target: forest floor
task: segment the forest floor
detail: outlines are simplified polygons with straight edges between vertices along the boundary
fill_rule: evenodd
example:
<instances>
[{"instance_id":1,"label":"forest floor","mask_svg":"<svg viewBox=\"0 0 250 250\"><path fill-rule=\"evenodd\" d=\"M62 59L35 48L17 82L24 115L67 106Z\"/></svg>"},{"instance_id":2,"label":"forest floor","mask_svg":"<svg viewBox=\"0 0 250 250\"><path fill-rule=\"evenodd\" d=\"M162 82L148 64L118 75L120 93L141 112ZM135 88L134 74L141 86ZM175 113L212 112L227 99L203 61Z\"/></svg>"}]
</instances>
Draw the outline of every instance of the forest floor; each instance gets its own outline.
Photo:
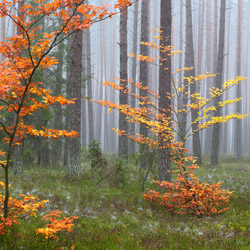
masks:
<instances>
[{"instance_id":1,"label":"forest floor","mask_svg":"<svg viewBox=\"0 0 250 250\"><path fill-rule=\"evenodd\" d=\"M212 183L223 181L223 188L236 192L230 202L231 208L223 214L216 216L199 218L192 216L171 215L163 209L152 205L144 201L141 190L141 185L138 179L138 170L132 164L127 166L124 173L126 181L120 186L104 181L97 186L91 173L89 163L83 163L83 174L79 180L70 181L65 178L65 170L61 168L39 168L35 167L26 169L22 178L15 178L11 172L11 194L15 196L20 193L36 195L41 199L49 199L45 209L41 210L42 214L57 209L62 210L65 216L80 216L71 232L61 233L58 240L44 239L40 236L35 236L34 230L41 226L41 220L37 218L24 220L18 226L5 236L0 236L0 249L78 249L108 250L123 249L131 250L150 249L224 249L250 249L250 162L246 160L242 163L233 162L232 158L224 158L223 163L214 169L205 164L198 169L197 174L200 180ZM152 189L151 180L157 176L150 176L146 187Z\"/></svg>"}]
</instances>

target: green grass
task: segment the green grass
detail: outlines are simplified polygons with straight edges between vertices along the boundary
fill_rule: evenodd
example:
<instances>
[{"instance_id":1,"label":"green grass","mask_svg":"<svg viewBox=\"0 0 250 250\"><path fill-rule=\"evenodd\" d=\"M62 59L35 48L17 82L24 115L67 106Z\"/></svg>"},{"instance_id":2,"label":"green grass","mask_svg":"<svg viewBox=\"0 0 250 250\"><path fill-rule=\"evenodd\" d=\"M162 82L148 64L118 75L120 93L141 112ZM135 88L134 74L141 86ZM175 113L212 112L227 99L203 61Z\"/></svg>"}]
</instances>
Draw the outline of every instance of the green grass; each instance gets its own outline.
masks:
<instances>
[{"instance_id":1,"label":"green grass","mask_svg":"<svg viewBox=\"0 0 250 250\"><path fill-rule=\"evenodd\" d=\"M210 183L223 181L223 188L236 191L230 203L231 209L219 216L197 218L192 216L171 215L163 209L149 204L143 201L140 184L136 168L129 165L125 174L126 183L118 187L113 184L109 185L105 182L98 186L95 185L96 180L91 176L88 164L83 165L83 175L79 180L69 181L65 177L65 172L63 168L52 169L46 168L32 168L26 169L22 178L15 178L11 172L10 180L12 185L11 192L15 196L21 193L37 195L40 199L49 199L45 209L41 210L41 214L57 209L62 210L65 216L75 215L79 217L71 233L61 233L58 240L47 240L35 235L35 229L42 226L41 220L37 218L22 220L20 225L11 227L6 236L0 236L0 249L69 249L73 246L77 249L91 250L120 249L134 250L147 249L230 249L249 249L250 245L250 192L249 188L250 172L250 164L246 162L242 163L232 162L234 163L223 163L215 169L206 164L196 171L199 179ZM152 188L152 184L148 180L147 187ZM157 178L152 175L150 179Z\"/></svg>"}]
</instances>

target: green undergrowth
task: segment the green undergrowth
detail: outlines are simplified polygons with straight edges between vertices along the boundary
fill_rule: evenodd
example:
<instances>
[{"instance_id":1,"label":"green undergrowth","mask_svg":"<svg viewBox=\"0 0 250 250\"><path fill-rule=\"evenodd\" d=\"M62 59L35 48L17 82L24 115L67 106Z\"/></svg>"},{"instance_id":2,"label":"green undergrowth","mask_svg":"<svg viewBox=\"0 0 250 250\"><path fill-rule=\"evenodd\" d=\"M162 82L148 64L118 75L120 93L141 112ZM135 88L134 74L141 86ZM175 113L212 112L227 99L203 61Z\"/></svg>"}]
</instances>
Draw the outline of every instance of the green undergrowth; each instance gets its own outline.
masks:
<instances>
[{"instance_id":1,"label":"green undergrowth","mask_svg":"<svg viewBox=\"0 0 250 250\"><path fill-rule=\"evenodd\" d=\"M69 181L65 176L64 168L32 168L26 169L22 177L14 177L12 172L10 177L11 183L11 194L16 196L20 193L36 195L41 199L49 199L45 209L41 211L42 215L49 211L58 209L62 211L65 216L80 216L71 233L62 233L57 240L47 240L39 236L35 236L34 230L39 227L41 222L38 218L22 220L20 225L11 227L9 233L5 236L0 236L0 249L73 249L106 250L125 249L129 250L154 249L250 249L250 163L224 163L215 168L205 164L196 171L200 180L212 183L223 181L223 187L235 192L230 204L232 208L223 214L212 217L205 217L199 218L192 216L171 215L162 208L154 206L143 201L138 171L134 166L128 165L124 176L126 180L122 185L113 185L104 181L99 185L95 185L98 181L91 173L89 164L83 163L83 175L79 180ZM156 175L151 174L146 184L146 188L153 188L151 181Z\"/></svg>"}]
</instances>

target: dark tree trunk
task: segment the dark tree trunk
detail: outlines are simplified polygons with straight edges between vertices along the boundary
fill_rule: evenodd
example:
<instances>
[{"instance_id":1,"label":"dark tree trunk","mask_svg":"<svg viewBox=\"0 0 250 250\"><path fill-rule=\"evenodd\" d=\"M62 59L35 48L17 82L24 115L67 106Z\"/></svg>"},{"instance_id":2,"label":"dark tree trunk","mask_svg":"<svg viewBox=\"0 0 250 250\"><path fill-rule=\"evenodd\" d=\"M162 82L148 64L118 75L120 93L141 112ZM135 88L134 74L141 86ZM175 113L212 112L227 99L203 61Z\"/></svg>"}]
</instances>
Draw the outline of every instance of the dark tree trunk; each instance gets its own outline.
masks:
<instances>
[{"instance_id":1,"label":"dark tree trunk","mask_svg":"<svg viewBox=\"0 0 250 250\"><path fill-rule=\"evenodd\" d=\"M218 55L217 62L216 72L215 87L217 88L221 88L223 79L224 58L225 37L225 20L226 4L226 0L221 0L220 20L219 37ZM217 165L218 163L219 146L220 128L220 124L216 124L213 128L212 140L211 157L211 161L210 161L212 165ZM221 95L214 100L214 104L216 107L221 100ZM218 109L214 112L214 116L220 116L221 114L219 107Z\"/></svg>"},{"instance_id":2,"label":"dark tree trunk","mask_svg":"<svg viewBox=\"0 0 250 250\"><path fill-rule=\"evenodd\" d=\"M195 77L195 66L194 55L193 38L193 34L192 15L192 11L191 0L186 0L186 17L187 31L186 42L187 46L186 49L186 53L187 59L185 67L193 67L193 70L189 71L188 72L189 76ZM201 159L201 150L200 143L199 132L194 132L198 129L197 123L193 123L198 117L198 115L197 110L193 109L192 108L191 113L192 128L193 136L192 134L193 149L193 153L194 155L197 159L197 164L201 164L202 160ZM190 85L190 93L191 95L196 93L197 92L195 83L191 84ZM191 103L195 102L193 101L195 100L191 99Z\"/></svg>"},{"instance_id":3,"label":"dark tree trunk","mask_svg":"<svg viewBox=\"0 0 250 250\"><path fill-rule=\"evenodd\" d=\"M138 27L138 18L139 8L139 4L138 2L134 4L134 11L133 30L133 54L136 55L137 55L137 49L138 43L137 45ZM137 77L137 60L134 56L132 59L132 78L135 83L137 80L136 75ZM135 142L131 140L129 142L129 153L135 153ZM129 125L129 130L131 134L134 134L135 132L135 124L131 123ZM133 97L131 97L130 100L130 104L132 108L135 108L136 104L136 99ZM134 85L132 85L131 89L132 93L135 93L136 90Z\"/></svg>"},{"instance_id":4,"label":"dark tree trunk","mask_svg":"<svg viewBox=\"0 0 250 250\"><path fill-rule=\"evenodd\" d=\"M141 4L141 43L144 42L149 42L149 0L143 0ZM149 71L149 67L148 63L144 61L140 61L140 73L139 82L141 82L142 86L145 87L149 85L148 81L149 77L148 78ZM148 130L146 125L144 124L140 124L139 129L139 134L143 136L143 137L147 137L148 135ZM144 56L149 56L148 46L141 44L140 45L140 54ZM148 164L148 159L146 154L143 155L145 156L141 158L140 165L141 168L147 168ZM142 98L146 98L148 94L144 91L140 89L140 95ZM145 153L147 149L146 150L146 146L142 145L140 149L140 153ZM140 108L142 108L146 106L140 104Z\"/></svg>"},{"instance_id":5,"label":"dark tree trunk","mask_svg":"<svg viewBox=\"0 0 250 250\"><path fill-rule=\"evenodd\" d=\"M80 173L80 164L79 160L80 154L80 145L81 123L81 94L82 72L82 42L83 32L79 30L71 37L71 42L70 65L71 72L70 81L70 99L76 98L75 103L70 105L69 112L69 131L73 130L79 133L76 138L69 138L69 156L67 168L68 172L68 177L71 178L78 177Z\"/></svg>"},{"instance_id":6,"label":"dark tree trunk","mask_svg":"<svg viewBox=\"0 0 250 250\"><path fill-rule=\"evenodd\" d=\"M149 0L144 0L142 1L141 10L141 42L149 42ZM142 84L143 88L144 87L148 86L148 69L149 71L148 63L144 61L140 61L140 76L139 80ZM146 125L142 124L140 124L140 128L139 133L145 137L147 137L148 133ZM148 46L141 44L140 47L140 54L144 56L148 56ZM146 97L147 95L144 91L140 90L140 96L142 97ZM141 108L145 106L141 105L140 105Z\"/></svg>"},{"instance_id":7,"label":"dark tree trunk","mask_svg":"<svg viewBox=\"0 0 250 250\"><path fill-rule=\"evenodd\" d=\"M165 109L167 111L166 116L171 118L171 100L166 96L171 93L171 57L162 49L161 49L160 53L160 57L162 61L162 65L160 66L159 79L159 93L160 97L159 100L159 109L161 110ZM160 24L162 33L161 34L162 40L161 38L160 45L163 49L171 45L171 33L172 11L172 7L171 0L161 0L161 5ZM163 146L159 149L158 158L158 173L160 181L171 181L171 173L168 171L171 170L169 149L163 148L166 146L162 139L165 137L160 135L159 136L159 141L161 146Z\"/></svg>"},{"instance_id":8,"label":"dark tree trunk","mask_svg":"<svg viewBox=\"0 0 250 250\"><path fill-rule=\"evenodd\" d=\"M128 62L127 51L127 9L123 10L121 10L120 19L120 79L122 80L119 84L126 88L127 86L127 81L128 77L127 72L127 64ZM126 160L127 159L128 151L128 140L126 136L119 136L119 155L122 159ZM126 115L121 113L119 115L119 130L121 131L125 131L127 134L127 128ZM127 105L128 103L128 96L127 94L120 91L119 98L119 103L122 105Z\"/></svg>"}]
</instances>

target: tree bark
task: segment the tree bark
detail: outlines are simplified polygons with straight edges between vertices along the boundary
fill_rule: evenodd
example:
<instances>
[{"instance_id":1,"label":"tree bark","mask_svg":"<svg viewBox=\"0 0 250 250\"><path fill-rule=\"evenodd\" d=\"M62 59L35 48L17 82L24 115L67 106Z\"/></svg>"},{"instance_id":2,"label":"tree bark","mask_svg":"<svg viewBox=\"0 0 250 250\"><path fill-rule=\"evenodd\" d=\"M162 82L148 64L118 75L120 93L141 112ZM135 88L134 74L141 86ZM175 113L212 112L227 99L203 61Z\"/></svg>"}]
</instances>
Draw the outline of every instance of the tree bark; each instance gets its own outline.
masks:
<instances>
[{"instance_id":1,"label":"tree bark","mask_svg":"<svg viewBox=\"0 0 250 250\"><path fill-rule=\"evenodd\" d=\"M137 45L138 39L138 21L139 7L139 3L137 2L135 3L134 4L134 9L133 32L133 50L132 50L134 55L137 55L137 49L138 43ZM137 80L137 61L136 57L133 57L132 60L132 78L134 82L135 84ZM135 147L135 143L133 140L129 140L129 153L134 153L136 152ZM131 96L130 98L130 102L131 108L135 108L136 104L136 100L135 98ZM129 127L130 134L134 134L135 132L135 124L131 123L130 122ZM131 92L134 93L135 93L136 89L134 85L132 85L131 88Z\"/></svg>"},{"instance_id":2,"label":"tree bark","mask_svg":"<svg viewBox=\"0 0 250 250\"><path fill-rule=\"evenodd\" d=\"M141 38L140 42L149 42L149 0L143 0L141 3ZM141 82L142 86L145 87L149 85L148 81L149 67L148 63L145 61L140 61L140 71L139 82ZM146 125L144 124L140 124L139 129L139 134L146 138L147 136L148 138L148 129ZM144 56L149 56L148 46L144 45L145 44L140 44L140 54ZM144 157L141 158L140 163L140 167L143 168L147 168L148 164L147 154L144 154ZM144 91L140 89L139 91L141 99L142 98L147 98L147 93ZM140 149L140 153L145 153L146 151L146 147L145 145L141 145ZM140 108L146 107L145 106L145 105L140 104Z\"/></svg>"},{"instance_id":3,"label":"tree bark","mask_svg":"<svg viewBox=\"0 0 250 250\"><path fill-rule=\"evenodd\" d=\"M127 51L127 17L128 19L127 9L121 9L120 20L120 79L123 81L120 81L120 85L126 88L128 83L127 82L128 78L127 69L128 62ZM119 155L122 159L127 160L128 150L128 140L126 136L119 136ZM127 127L126 116L125 114L119 113L119 129L120 131L124 131L127 133L128 129ZM119 103L122 105L127 105L128 103L128 96L127 94L120 91L119 98Z\"/></svg>"},{"instance_id":4,"label":"tree bark","mask_svg":"<svg viewBox=\"0 0 250 250\"><path fill-rule=\"evenodd\" d=\"M216 72L215 87L217 88L221 88L222 86L223 77L224 59L225 38L225 18L226 6L226 2L225 0L221 0L220 18L219 39L218 54ZM217 165L218 163L219 146L220 130L220 124L215 124L213 127L212 141L211 156L211 162L210 160L211 165ZM221 95L214 100L214 105L218 107L218 104L221 100ZM221 113L219 108L216 108L218 109L214 112L214 116L220 116Z\"/></svg>"},{"instance_id":5,"label":"tree bark","mask_svg":"<svg viewBox=\"0 0 250 250\"><path fill-rule=\"evenodd\" d=\"M171 99L168 98L167 95L171 94L171 58L168 54L164 49L171 45L171 34L172 12L172 7L171 0L161 0L160 23L161 31L161 35L162 39L160 41L160 46L161 48L160 52L161 64L159 71L159 96L160 94L159 103L159 111L163 110L167 111L166 116L171 118ZM166 144L163 140L164 136L159 135L159 141L161 146L159 150L158 157L158 169L159 181L171 181L171 173L168 171L171 170L170 159L170 149L165 149Z\"/></svg>"},{"instance_id":6,"label":"tree bark","mask_svg":"<svg viewBox=\"0 0 250 250\"><path fill-rule=\"evenodd\" d=\"M80 164L79 160L80 154L80 148L81 126L81 93L82 71L82 39L83 33L79 29L71 38L71 42L70 65L71 72L70 81L70 99L76 98L75 103L70 105L69 112L70 116L69 123L69 131L73 130L79 133L76 138L69 138L69 156L67 168L68 176L71 179L77 177L79 177L80 173Z\"/></svg>"}]
</instances>

